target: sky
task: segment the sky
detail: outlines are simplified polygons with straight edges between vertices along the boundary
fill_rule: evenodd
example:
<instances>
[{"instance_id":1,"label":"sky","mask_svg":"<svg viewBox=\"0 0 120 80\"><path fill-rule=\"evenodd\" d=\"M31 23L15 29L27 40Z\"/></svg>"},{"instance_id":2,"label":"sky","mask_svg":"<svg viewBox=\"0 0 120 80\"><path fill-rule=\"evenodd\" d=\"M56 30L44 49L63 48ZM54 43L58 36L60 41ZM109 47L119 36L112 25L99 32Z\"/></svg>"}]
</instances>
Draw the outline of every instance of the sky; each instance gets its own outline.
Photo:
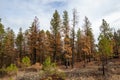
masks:
<instances>
[{"instance_id":1,"label":"sky","mask_svg":"<svg viewBox=\"0 0 120 80\"><path fill-rule=\"evenodd\" d=\"M99 34L99 28L102 22L102 19L105 19L109 24L111 28L115 28L116 30L120 28L120 0L0 0L0 18L2 18L2 22L5 27L5 28L9 27L14 30L15 33L17 34L19 30L20 27L22 27L23 31L24 31L30 27L36 15L39 19L39 21L40 29L49 30L51 25L50 26L50 21L52 17L55 10L59 10L58 11L60 15L62 20L63 11L66 10L68 11L70 24L71 26L72 22L72 12L74 8L77 10L78 18L79 22L77 26L76 25L76 29L81 28L83 28L84 20L85 16L87 16L91 23L92 29L96 40Z\"/></svg>"}]
</instances>

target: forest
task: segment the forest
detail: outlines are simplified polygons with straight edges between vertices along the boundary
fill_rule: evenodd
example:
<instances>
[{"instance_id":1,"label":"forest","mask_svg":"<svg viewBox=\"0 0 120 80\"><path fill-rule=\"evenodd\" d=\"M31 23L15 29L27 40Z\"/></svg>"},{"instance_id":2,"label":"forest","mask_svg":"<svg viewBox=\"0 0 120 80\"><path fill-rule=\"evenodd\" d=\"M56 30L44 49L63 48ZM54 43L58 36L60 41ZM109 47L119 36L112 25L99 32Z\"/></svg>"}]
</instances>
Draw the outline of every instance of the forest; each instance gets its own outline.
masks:
<instances>
[{"instance_id":1,"label":"forest","mask_svg":"<svg viewBox=\"0 0 120 80\"><path fill-rule=\"evenodd\" d=\"M84 22L83 27L79 27L76 31L76 24L77 26L79 21L78 19L77 10L73 8L72 19L72 25L70 25L68 12L65 9L61 17L57 10L55 10L51 18L50 25L50 30L44 30L40 29L39 25L39 20L36 16L28 29L24 31L22 30L24 29L20 28L18 34L14 34L16 33L9 27L5 29L4 27L5 27L3 23L2 24L2 19L0 19L0 80L5 80L3 77L8 77L6 80L58 80L112 80L114 79L108 79L105 77L113 74L117 74L119 78L114 80L119 80L120 78L120 29L116 30L116 29L110 27L109 23L104 19L101 20L101 24L99 28L100 32L97 39L97 43L95 42L95 38L93 33L92 24L86 16L85 17L83 21ZM93 65L92 69L97 71L94 71L91 70L89 74L93 74L98 76L102 76L102 78L98 79L89 79L85 79L77 78L79 79L74 79L75 77L70 77L72 72L76 76L78 71L86 70ZM24 78L27 73L34 72L33 74L39 73L40 74L38 75L43 77L40 79L40 77L35 79L23 78L19 79L20 72L24 72ZM88 74L83 71L84 74L81 73L78 77L82 75L86 75ZM16 78L11 78L15 75L18 75L14 77ZM113 65L111 70L110 65ZM107 73L111 73L109 71L113 72L110 74ZM95 68L94 67L97 66L97 69ZM113 68L114 65L115 68ZM101 73L96 73L99 72Z\"/></svg>"}]
</instances>

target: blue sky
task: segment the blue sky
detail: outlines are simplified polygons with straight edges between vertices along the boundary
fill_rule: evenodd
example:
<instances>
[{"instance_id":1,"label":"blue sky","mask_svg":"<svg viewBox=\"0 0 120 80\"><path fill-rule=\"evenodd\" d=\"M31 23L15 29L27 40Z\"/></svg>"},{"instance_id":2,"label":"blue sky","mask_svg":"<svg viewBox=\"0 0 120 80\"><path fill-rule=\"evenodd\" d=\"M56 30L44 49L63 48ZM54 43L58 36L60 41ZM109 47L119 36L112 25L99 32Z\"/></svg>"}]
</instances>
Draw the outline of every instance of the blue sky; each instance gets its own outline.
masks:
<instances>
[{"instance_id":1,"label":"blue sky","mask_svg":"<svg viewBox=\"0 0 120 80\"><path fill-rule=\"evenodd\" d=\"M61 19L62 18L62 14L64 10L67 10L69 13L69 17L70 23L71 25L72 15L72 9L75 8L77 9L79 17L78 16L79 22L79 23L76 28L76 29L80 27L81 28L82 28L84 21L84 17L87 16L92 24L93 32L96 38L98 36L99 32L99 27L103 18L110 24L110 27L114 27L116 29L120 28L120 0L0 0L0 18L2 18L2 23L4 24L5 28L9 27L11 28L17 33L20 27L24 28L23 29L23 31L29 28L34 19L34 18L36 15L39 19L40 25L40 29L44 29L46 30L50 28L50 21L54 12L55 9L57 9L61 15Z\"/></svg>"}]
</instances>

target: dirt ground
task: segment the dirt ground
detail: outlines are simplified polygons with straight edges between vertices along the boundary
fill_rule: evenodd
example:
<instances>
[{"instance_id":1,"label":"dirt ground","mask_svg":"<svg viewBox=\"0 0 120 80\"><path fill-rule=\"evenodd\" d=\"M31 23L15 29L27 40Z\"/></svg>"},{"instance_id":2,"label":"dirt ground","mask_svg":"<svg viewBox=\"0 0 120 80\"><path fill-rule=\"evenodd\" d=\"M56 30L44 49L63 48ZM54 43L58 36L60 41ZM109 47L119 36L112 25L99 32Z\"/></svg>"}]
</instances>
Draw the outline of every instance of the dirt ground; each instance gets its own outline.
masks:
<instances>
[{"instance_id":1,"label":"dirt ground","mask_svg":"<svg viewBox=\"0 0 120 80\"><path fill-rule=\"evenodd\" d=\"M89 62L87 65L86 63L86 67L83 67L83 62L76 63L73 69L71 68L67 69L66 70L64 66L61 67L61 69L65 72L67 77L66 80L120 80L120 59L112 59L114 60L109 60L108 64L104 67L106 67L105 72L105 76L102 75L102 70L100 70L101 68L101 63L97 62L99 61L95 61Z\"/></svg>"}]
</instances>

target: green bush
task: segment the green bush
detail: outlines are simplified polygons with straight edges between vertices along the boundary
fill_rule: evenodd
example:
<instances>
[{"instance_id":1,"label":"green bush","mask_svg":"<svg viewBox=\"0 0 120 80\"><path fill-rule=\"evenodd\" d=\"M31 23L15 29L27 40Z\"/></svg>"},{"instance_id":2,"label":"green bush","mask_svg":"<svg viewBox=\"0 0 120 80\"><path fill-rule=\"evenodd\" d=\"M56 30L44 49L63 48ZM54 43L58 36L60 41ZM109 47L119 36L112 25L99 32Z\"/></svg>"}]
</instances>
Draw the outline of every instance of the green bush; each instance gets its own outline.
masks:
<instances>
[{"instance_id":1,"label":"green bush","mask_svg":"<svg viewBox=\"0 0 120 80\"><path fill-rule=\"evenodd\" d=\"M14 80L11 76L8 80Z\"/></svg>"},{"instance_id":2,"label":"green bush","mask_svg":"<svg viewBox=\"0 0 120 80\"><path fill-rule=\"evenodd\" d=\"M18 69L16 65L14 64L9 64L11 65L7 67L6 70L8 74L12 74L17 73Z\"/></svg>"},{"instance_id":3,"label":"green bush","mask_svg":"<svg viewBox=\"0 0 120 80\"><path fill-rule=\"evenodd\" d=\"M31 66L30 65L30 58L26 56L23 58L22 59L22 63L24 66L25 67Z\"/></svg>"},{"instance_id":4,"label":"green bush","mask_svg":"<svg viewBox=\"0 0 120 80\"><path fill-rule=\"evenodd\" d=\"M5 76L3 75L7 75L6 68L2 67L0 70L0 77Z\"/></svg>"},{"instance_id":5,"label":"green bush","mask_svg":"<svg viewBox=\"0 0 120 80\"><path fill-rule=\"evenodd\" d=\"M51 62L51 61L50 57L47 57L44 62L43 65L43 70L47 71L54 70L56 68L56 64Z\"/></svg>"},{"instance_id":6,"label":"green bush","mask_svg":"<svg viewBox=\"0 0 120 80\"><path fill-rule=\"evenodd\" d=\"M6 71L7 70L3 67L4 68L0 68L0 72Z\"/></svg>"},{"instance_id":7,"label":"green bush","mask_svg":"<svg viewBox=\"0 0 120 80\"><path fill-rule=\"evenodd\" d=\"M56 64L51 62L51 58L49 57L47 57L44 62L43 65L43 70L40 70L40 76L41 76L47 80L49 79L50 80L54 74L56 77L59 77L63 79L65 78L65 73L63 72L58 71L57 66L56 68Z\"/></svg>"}]
</instances>

